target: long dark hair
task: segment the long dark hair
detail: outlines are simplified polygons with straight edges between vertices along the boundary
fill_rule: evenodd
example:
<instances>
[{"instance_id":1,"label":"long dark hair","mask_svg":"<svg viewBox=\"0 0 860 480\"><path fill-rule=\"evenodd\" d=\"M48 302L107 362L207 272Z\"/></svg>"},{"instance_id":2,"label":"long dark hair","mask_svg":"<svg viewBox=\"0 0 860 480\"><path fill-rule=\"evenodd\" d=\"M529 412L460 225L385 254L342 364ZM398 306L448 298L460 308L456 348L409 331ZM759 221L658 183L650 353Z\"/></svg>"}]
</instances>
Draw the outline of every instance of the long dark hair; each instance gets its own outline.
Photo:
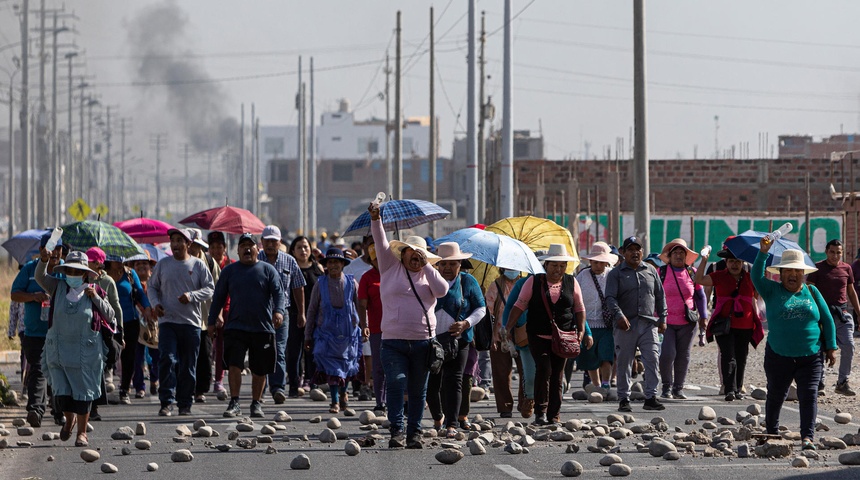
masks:
<instances>
[{"instance_id":1,"label":"long dark hair","mask_svg":"<svg viewBox=\"0 0 860 480\"><path fill-rule=\"evenodd\" d=\"M316 257L313 253L313 246L309 238L305 236L296 236L292 241L287 252L295 258L294 251L298 243L303 240L307 242L311 250L309 258L312 264L312 267L318 267L319 263Z\"/></svg>"}]
</instances>

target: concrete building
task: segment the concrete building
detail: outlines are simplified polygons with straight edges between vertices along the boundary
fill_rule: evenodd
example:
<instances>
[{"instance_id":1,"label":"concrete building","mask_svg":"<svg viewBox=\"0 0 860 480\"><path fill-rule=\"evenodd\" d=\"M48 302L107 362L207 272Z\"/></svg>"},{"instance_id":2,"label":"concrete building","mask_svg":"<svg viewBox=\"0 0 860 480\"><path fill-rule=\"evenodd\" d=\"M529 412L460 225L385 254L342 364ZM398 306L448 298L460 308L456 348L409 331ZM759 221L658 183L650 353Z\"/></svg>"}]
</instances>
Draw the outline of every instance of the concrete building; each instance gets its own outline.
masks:
<instances>
[{"instance_id":1,"label":"concrete building","mask_svg":"<svg viewBox=\"0 0 860 480\"><path fill-rule=\"evenodd\" d=\"M822 138L816 141L815 137L808 135L783 135L779 136L778 158L783 159L829 159L832 152L840 152L860 150L860 134L840 134Z\"/></svg>"},{"instance_id":2,"label":"concrete building","mask_svg":"<svg viewBox=\"0 0 860 480\"><path fill-rule=\"evenodd\" d=\"M322 230L341 231L361 212L379 191L387 191L386 138L386 127L384 119L357 120L347 101L342 100L338 111L323 113L315 132L317 171L317 225ZM260 132L263 149L261 164L267 165L263 180L268 186L269 215L274 222L294 232L298 216L295 207L298 203L297 126L264 126ZM403 132L403 197L430 200L429 146L429 117L412 117L404 119ZM456 202L454 191L454 172L451 159L440 157L437 164L437 202L451 211ZM390 155L393 162L393 133L389 133Z\"/></svg>"}]
</instances>

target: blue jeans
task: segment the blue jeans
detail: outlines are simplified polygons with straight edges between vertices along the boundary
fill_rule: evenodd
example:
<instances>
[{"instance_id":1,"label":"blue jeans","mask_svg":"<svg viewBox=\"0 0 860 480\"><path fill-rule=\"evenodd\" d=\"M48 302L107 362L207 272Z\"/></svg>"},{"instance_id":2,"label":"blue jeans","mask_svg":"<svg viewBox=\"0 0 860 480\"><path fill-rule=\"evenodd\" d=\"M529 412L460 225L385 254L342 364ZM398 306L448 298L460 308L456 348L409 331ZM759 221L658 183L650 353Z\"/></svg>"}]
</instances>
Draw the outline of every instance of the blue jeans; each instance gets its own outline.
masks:
<instances>
[{"instance_id":1,"label":"blue jeans","mask_svg":"<svg viewBox=\"0 0 860 480\"><path fill-rule=\"evenodd\" d=\"M276 345L276 360L274 372L268 375L269 392L273 394L277 392L284 392L286 387L287 374L286 355L286 351L289 332L289 323L288 312L284 312L284 320L280 327L276 329L275 335Z\"/></svg>"},{"instance_id":2,"label":"blue jeans","mask_svg":"<svg viewBox=\"0 0 860 480\"><path fill-rule=\"evenodd\" d=\"M403 432L404 398L404 393L408 393L409 403L409 410L407 414L406 435L410 436L419 432L425 406L427 387L429 372L427 365L427 360L429 340L382 340L381 356L386 380L386 397L391 434L395 436Z\"/></svg>"},{"instance_id":3,"label":"blue jeans","mask_svg":"<svg viewBox=\"0 0 860 480\"><path fill-rule=\"evenodd\" d=\"M792 381L796 382L800 417L800 431L802 438L814 439L814 423L817 416L817 404L818 386L823 370L823 362L819 354L799 357L788 357L777 354L766 344L764 362L764 367L767 379L767 396L765 410L765 421L768 434L777 434L780 421L780 412L789 390Z\"/></svg>"},{"instance_id":4,"label":"blue jeans","mask_svg":"<svg viewBox=\"0 0 860 480\"><path fill-rule=\"evenodd\" d=\"M181 408L191 408L196 381L196 367L200 341L200 328L196 326L171 323L159 323L159 399L163 407L175 403Z\"/></svg>"}]
</instances>

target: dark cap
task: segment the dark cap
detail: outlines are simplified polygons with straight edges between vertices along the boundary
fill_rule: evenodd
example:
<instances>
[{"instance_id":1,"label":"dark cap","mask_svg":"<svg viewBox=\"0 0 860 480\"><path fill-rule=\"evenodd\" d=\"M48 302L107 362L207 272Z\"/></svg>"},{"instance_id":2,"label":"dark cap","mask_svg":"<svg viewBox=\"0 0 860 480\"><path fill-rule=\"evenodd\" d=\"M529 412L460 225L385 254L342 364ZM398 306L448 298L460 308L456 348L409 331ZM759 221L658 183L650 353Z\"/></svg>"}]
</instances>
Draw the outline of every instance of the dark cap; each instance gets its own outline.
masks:
<instances>
[{"instance_id":1,"label":"dark cap","mask_svg":"<svg viewBox=\"0 0 860 480\"><path fill-rule=\"evenodd\" d=\"M622 245L622 250L625 250L630 246L635 244L641 248L642 246L640 239L636 236L632 236L625 238L625 239Z\"/></svg>"},{"instance_id":2,"label":"dark cap","mask_svg":"<svg viewBox=\"0 0 860 480\"><path fill-rule=\"evenodd\" d=\"M242 243L250 241L256 245L258 243L256 237L250 233L245 233L240 236L238 240L237 245L241 245Z\"/></svg>"},{"instance_id":3,"label":"dark cap","mask_svg":"<svg viewBox=\"0 0 860 480\"><path fill-rule=\"evenodd\" d=\"M724 259L735 259L737 258L731 251L726 248L723 248L722 250L717 253L717 256Z\"/></svg>"},{"instance_id":4,"label":"dark cap","mask_svg":"<svg viewBox=\"0 0 860 480\"><path fill-rule=\"evenodd\" d=\"M223 232L217 231L210 231L207 236L207 241L210 245L216 243L226 244L226 238Z\"/></svg>"},{"instance_id":5,"label":"dark cap","mask_svg":"<svg viewBox=\"0 0 860 480\"><path fill-rule=\"evenodd\" d=\"M340 248L332 247L327 250L324 260L329 260L333 259L342 261L344 264L344 266L350 264L351 260L345 256L343 251Z\"/></svg>"},{"instance_id":6,"label":"dark cap","mask_svg":"<svg viewBox=\"0 0 860 480\"><path fill-rule=\"evenodd\" d=\"M663 266L666 264L660 258L660 254L656 253L651 253L643 260L646 262L650 262L654 264L658 268Z\"/></svg>"}]
</instances>

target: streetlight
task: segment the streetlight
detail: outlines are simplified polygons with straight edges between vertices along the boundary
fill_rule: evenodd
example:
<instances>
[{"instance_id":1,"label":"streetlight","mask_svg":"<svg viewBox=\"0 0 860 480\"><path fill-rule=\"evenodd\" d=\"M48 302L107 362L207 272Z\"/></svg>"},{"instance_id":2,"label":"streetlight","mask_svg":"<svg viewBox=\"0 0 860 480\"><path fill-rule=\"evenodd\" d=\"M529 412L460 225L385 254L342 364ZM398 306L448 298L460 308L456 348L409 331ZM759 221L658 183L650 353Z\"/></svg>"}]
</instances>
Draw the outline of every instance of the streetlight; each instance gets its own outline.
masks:
<instances>
[{"instance_id":1,"label":"streetlight","mask_svg":"<svg viewBox=\"0 0 860 480\"><path fill-rule=\"evenodd\" d=\"M9 193L8 214L9 219L8 223L9 227L9 238L13 237L15 230L15 219L16 215L15 208L15 200L14 161L15 157L14 140L14 78L20 69L20 61L17 56L12 58L15 66L15 70L10 72L4 68L3 71L9 75L9 171L9 185L8 189Z\"/></svg>"}]
</instances>

